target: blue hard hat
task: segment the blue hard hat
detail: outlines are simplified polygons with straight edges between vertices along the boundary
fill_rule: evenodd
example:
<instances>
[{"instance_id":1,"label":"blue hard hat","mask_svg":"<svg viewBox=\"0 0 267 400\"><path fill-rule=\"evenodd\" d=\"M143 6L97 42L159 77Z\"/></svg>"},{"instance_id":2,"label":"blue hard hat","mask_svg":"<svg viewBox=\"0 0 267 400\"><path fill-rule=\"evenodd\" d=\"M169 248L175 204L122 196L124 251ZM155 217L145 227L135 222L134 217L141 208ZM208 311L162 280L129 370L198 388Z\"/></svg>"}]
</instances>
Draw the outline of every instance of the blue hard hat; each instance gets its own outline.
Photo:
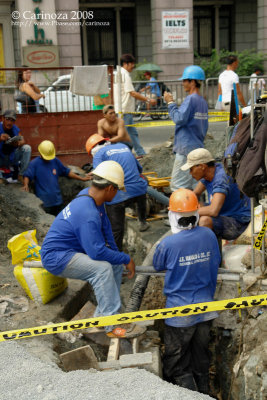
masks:
<instances>
[{"instance_id":1,"label":"blue hard hat","mask_svg":"<svg viewBox=\"0 0 267 400\"><path fill-rule=\"evenodd\" d=\"M205 79L205 73L203 69L200 66L192 65L190 66L189 66L184 69L182 77L179 80L193 79L198 80L204 81Z\"/></svg>"}]
</instances>

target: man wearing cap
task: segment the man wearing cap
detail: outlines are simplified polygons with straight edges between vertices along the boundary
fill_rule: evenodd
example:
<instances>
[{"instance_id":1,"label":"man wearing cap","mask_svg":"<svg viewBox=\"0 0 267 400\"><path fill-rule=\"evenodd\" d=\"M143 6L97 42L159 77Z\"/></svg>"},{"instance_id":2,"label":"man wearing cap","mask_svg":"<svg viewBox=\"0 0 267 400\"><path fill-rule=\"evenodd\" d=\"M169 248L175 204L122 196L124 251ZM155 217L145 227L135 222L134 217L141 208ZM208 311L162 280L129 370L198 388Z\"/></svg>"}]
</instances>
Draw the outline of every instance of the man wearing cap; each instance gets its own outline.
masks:
<instances>
[{"instance_id":1,"label":"man wearing cap","mask_svg":"<svg viewBox=\"0 0 267 400\"><path fill-rule=\"evenodd\" d=\"M185 171L188 170L192 176L198 183L194 190L195 194L199 197L206 189L208 193L208 205L201 206L198 211L200 216L199 225L208 227L213 230L218 237L228 240L233 240L240 236L247 227L250 221L250 201L248 197L240 193L237 185L231 177L227 176L221 163L216 163L213 157L209 151L202 148L191 151L188 155L186 164L183 165L181 169Z\"/></svg>"},{"instance_id":2,"label":"man wearing cap","mask_svg":"<svg viewBox=\"0 0 267 400\"><path fill-rule=\"evenodd\" d=\"M64 166L60 160L56 156L56 152L53 142L46 140L39 143L38 149L40 156L31 161L23 177L23 184L24 182L23 190L29 192L29 182L34 180L36 196L40 198L43 202L43 208L46 212L55 216L63 209L63 201L58 181L59 176L64 176L82 181L87 181L91 179L89 175L81 176L76 174L68 168Z\"/></svg>"},{"instance_id":3,"label":"man wearing cap","mask_svg":"<svg viewBox=\"0 0 267 400\"><path fill-rule=\"evenodd\" d=\"M3 120L0 124L0 183L3 183L3 173L1 170L1 166L8 169L11 167L17 169L19 175L18 180L22 182L23 180L23 175L30 161L31 155L31 147L25 143L24 137L19 135L20 131L19 127L15 125L16 118L16 114L15 110L6 110L3 115Z\"/></svg>"},{"instance_id":4,"label":"man wearing cap","mask_svg":"<svg viewBox=\"0 0 267 400\"><path fill-rule=\"evenodd\" d=\"M183 81L183 88L188 95L179 108L175 102L171 93L165 92L164 95L164 99L168 105L168 110L170 117L176 125L175 129L175 133L173 151L176 155L172 172L171 185L171 190L174 191L180 188L185 188L192 189L195 183L188 171L182 171L181 167L186 161L186 157L189 152L197 148L204 147L203 142L208 129L208 106L206 101L200 94L201 81L205 81L205 74L202 68L198 66L192 65L185 68L182 78L179 79Z\"/></svg>"}]
</instances>

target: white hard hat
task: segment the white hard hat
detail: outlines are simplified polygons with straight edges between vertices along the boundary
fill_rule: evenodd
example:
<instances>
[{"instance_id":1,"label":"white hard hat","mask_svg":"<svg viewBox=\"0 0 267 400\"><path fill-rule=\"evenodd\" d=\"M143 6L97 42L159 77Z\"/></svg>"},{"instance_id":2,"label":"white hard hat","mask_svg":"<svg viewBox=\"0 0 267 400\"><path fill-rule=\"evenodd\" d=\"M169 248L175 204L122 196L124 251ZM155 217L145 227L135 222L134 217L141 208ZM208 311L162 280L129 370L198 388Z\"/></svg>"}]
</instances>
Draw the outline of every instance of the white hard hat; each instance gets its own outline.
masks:
<instances>
[{"instance_id":1,"label":"white hard hat","mask_svg":"<svg viewBox=\"0 0 267 400\"><path fill-rule=\"evenodd\" d=\"M93 175L103 178L116 185L117 185L120 190L124 190L124 173L123 169L120 164L114 161L108 160L110 161L105 161L101 163L92 171Z\"/></svg>"}]
</instances>

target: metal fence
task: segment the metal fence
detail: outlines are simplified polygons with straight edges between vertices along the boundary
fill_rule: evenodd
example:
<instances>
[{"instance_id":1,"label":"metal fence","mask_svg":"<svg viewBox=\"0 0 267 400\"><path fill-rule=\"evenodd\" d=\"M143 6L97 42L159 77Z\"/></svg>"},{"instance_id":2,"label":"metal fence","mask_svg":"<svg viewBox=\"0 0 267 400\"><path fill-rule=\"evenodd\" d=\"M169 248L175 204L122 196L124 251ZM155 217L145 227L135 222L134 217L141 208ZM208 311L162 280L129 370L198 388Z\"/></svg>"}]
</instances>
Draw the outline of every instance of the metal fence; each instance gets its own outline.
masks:
<instances>
[{"instance_id":1,"label":"metal fence","mask_svg":"<svg viewBox=\"0 0 267 400\"><path fill-rule=\"evenodd\" d=\"M41 68L37 70L31 70L31 81L38 87L45 97L40 99L36 104L37 108L37 112L61 112L84 111L88 111L93 109L93 96L82 96L71 93L69 89L71 73L73 68L62 67L60 68L48 68L50 69ZM18 71L21 70L25 70L25 68L11 68L9 69L0 69L0 109L1 113L7 109L15 109L19 113L25 113L25 108L22 104L23 97L18 89L17 81ZM113 94L113 67L108 67L110 85L112 94ZM31 112L29 105L26 112Z\"/></svg>"}]
</instances>

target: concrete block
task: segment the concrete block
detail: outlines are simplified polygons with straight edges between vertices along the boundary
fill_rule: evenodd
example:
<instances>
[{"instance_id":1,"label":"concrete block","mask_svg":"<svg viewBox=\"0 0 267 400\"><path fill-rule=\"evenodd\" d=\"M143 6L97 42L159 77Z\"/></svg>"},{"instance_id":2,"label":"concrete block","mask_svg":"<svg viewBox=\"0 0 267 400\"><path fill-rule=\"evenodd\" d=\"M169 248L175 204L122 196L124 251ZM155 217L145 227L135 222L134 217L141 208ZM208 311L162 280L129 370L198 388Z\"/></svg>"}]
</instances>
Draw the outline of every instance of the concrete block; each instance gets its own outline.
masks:
<instances>
[{"instance_id":1,"label":"concrete block","mask_svg":"<svg viewBox=\"0 0 267 400\"><path fill-rule=\"evenodd\" d=\"M162 378L162 364L161 359L160 350L158 346L152 346L154 347L150 347L149 351L150 350L152 354L152 363L144 365L144 369Z\"/></svg>"},{"instance_id":2,"label":"concrete block","mask_svg":"<svg viewBox=\"0 0 267 400\"><path fill-rule=\"evenodd\" d=\"M122 355L119 359L120 366L123 368L137 367L143 365L152 363L152 354L151 352L148 352L144 353L139 353L128 355Z\"/></svg>"},{"instance_id":3,"label":"concrete block","mask_svg":"<svg viewBox=\"0 0 267 400\"><path fill-rule=\"evenodd\" d=\"M91 368L93 368L99 370L98 362L94 353L93 349L88 345L65 353L64 353L59 356L61 361L62 361L65 371L83 370L87 370Z\"/></svg>"}]
</instances>

